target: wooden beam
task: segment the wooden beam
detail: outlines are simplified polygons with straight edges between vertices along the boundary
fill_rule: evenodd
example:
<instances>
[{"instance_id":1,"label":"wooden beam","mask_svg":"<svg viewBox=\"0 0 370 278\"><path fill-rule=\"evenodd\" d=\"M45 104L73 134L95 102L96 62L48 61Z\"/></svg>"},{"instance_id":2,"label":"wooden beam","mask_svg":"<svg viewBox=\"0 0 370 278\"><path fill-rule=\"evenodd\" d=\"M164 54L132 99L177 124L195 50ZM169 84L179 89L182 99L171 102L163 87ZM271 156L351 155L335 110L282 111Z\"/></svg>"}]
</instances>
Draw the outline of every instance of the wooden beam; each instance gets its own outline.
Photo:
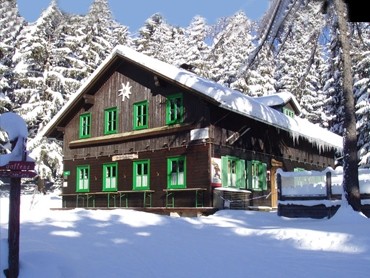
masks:
<instances>
[{"instance_id":1,"label":"wooden beam","mask_svg":"<svg viewBox=\"0 0 370 278\"><path fill-rule=\"evenodd\" d=\"M95 96L86 94L84 95L83 96L84 102L85 104L94 105L95 101Z\"/></svg>"},{"instance_id":2,"label":"wooden beam","mask_svg":"<svg viewBox=\"0 0 370 278\"><path fill-rule=\"evenodd\" d=\"M246 128L245 130L245 125L244 127L239 130L239 131L234 133L226 139L226 142L230 144L231 145L233 144L241 137L252 128Z\"/></svg>"},{"instance_id":3,"label":"wooden beam","mask_svg":"<svg viewBox=\"0 0 370 278\"><path fill-rule=\"evenodd\" d=\"M65 127L57 126L56 129L58 132L62 132L64 135L65 131Z\"/></svg>"}]
</instances>

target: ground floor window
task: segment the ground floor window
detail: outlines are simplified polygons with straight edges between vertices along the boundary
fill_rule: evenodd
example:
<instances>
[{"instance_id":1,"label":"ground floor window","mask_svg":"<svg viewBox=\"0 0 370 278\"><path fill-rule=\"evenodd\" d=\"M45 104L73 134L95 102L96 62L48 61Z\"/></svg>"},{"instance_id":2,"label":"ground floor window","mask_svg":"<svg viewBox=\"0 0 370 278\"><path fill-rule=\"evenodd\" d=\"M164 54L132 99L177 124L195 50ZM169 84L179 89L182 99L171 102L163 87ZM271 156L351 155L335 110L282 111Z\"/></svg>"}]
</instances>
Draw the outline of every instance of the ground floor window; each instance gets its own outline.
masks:
<instances>
[{"instance_id":1,"label":"ground floor window","mask_svg":"<svg viewBox=\"0 0 370 278\"><path fill-rule=\"evenodd\" d=\"M149 160L142 160L138 161L134 161L133 164L133 177L134 181L133 182L133 186L134 190L145 190L150 188L150 164Z\"/></svg>"},{"instance_id":2,"label":"ground floor window","mask_svg":"<svg viewBox=\"0 0 370 278\"><path fill-rule=\"evenodd\" d=\"M247 189L258 191L267 190L267 167L266 163L263 163L259 161L253 160L247 162Z\"/></svg>"},{"instance_id":3,"label":"ground floor window","mask_svg":"<svg viewBox=\"0 0 370 278\"><path fill-rule=\"evenodd\" d=\"M185 156L179 156L175 157L172 157L167 159L167 187L170 188L186 188L186 161Z\"/></svg>"},{"instance_id":4,"label":"ground floor window","mask_svg":"<svg viewBox=\"0 0 370 278\"><path fill-rule=\"evenodd\" d=\"M221 159L221 178L223 187L228 187L240 189L247 189L255 191L267 190L267 164L256 160L246 161L237 157L229 156L222 156Z\"/></svg>"},{"instance_id":5,"label":"ground floor window","mask_svg":"<svg viewBox=\"0 0 370 278\"><path fill-rule=\"evenodd\" d=\"M77 192L89 192L90 174L90 168L88 165L85 165L81 166L77 166L76 181L77 188L76 189Z\"/></svg>"},{"instance_id":6,"label":"ground floor window","mask_svg":"<svg viewBox=\"0 0 370 278\"><path fill-rule=\"evenodd\" d=\"M221 181L222 179L222 186L225 187L240 188L245 189L246 185L245 168L245 160L230 156L225 156L221 158L222 170Z\"/></svg>"},{"instance_id":7,"label":"ground floor window","mask_svg":"<svg viewBox=\"0 0 370 278\"><path fill-rule=\"evenodd\" d=\"M103 191L116 191L117 189L118 169L118 164L116 163L105 163L107 164L103 164Z\"/></svg>"}]
</instances>

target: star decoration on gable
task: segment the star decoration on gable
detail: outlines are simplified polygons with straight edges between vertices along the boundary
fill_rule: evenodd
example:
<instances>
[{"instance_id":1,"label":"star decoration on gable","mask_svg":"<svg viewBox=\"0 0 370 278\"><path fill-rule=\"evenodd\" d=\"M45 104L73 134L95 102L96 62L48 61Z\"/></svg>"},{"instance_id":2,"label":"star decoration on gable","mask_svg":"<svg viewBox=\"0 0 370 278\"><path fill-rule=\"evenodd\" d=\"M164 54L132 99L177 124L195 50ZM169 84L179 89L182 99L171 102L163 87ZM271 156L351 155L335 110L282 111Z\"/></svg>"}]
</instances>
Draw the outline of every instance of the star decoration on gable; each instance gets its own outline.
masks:
<instances>
[{"instance_id":1,"label":"star decoration on gable","mask_svg":"<svg viewBox=\"0 0 370 278\"><path fill-rule=\"evenodd\" d=\"M120 92L118 96L122 96L122 101L124 101L127 96L127 99L129 99L131 92L132 85L131 87L129 83L130 82L126 82L126 84L122 83L122 88L118 91Z\"/></svg>"}]
</instances>

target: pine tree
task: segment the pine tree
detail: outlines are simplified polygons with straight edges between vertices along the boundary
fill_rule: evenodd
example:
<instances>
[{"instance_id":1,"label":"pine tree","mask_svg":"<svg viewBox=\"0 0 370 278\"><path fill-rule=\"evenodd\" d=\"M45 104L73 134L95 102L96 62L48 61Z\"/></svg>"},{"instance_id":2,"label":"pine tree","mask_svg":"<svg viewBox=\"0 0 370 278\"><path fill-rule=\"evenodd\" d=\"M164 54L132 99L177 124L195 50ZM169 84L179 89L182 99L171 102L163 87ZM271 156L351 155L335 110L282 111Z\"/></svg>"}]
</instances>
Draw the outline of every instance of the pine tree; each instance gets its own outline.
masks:
<instances>
[{"instance_id":1,"label":"pine tree","mask_svg":"<svg viewBox=\"0 0 370 278\"><path fill-rule=\"evenodd\" d=\"M224 85L240 90L234 82L239 68L241 67L243 59L252 49L252 22L247 17L244 12L239 12L232 16L219 20L216 26L212 28L218 32L214 36L213 44L212 44L208 60L212 66L210 70L211 79Z\"/></svg>"},{"instance_id":2,"label":"pine tree","mask_svg":"<svg viewBox=\"0 0 370 278\"><path fill-rule=\"evenodd\" d=\"M209 27L206 23L206 19L200 16L195 16L191 21L189 25L185 30L186 39L184 47L187 55L185 63L194 67L194 72L201 76L208 78L210 77L209 70L211 66L209 62L207 62L207 56L209 58L210 48L205 42L208 36L209 32Z\"/></svg>"},{"instance_id":3,"label":"pine tree","mask_svg":"<svg viewBox=\"0 0 370 278\"><path fill-rule=\"evenodd\" d=\"M324 19L320 9L322 3L313 2L309 2L302 5L299 12L288 18L289 23L280 36L279 54L277 55L278 65L276 78L277 82L276 87L277 91L283 90L291 92L297 99L302 109L302 117L306 118L314 123L321 123L323 115L322 104L324 100L324 95L322 92L323 85L320 76L323 62L322 55L322 46L320 42L320 35L324 26Z\"/></svg>"},{"instance_id":4,"label":"pine tree","mask_svg":"<svg viewBox=\"0 0 370 278\"><path fill-rule=\"evenodd\" d=\"M336 134L343 135L344 108L343 97L342 85L343 81L343 77L341 73L340 46L337 35L338 30L337 17L334 17L329 14L328 13L328 17L331 22L329 25L331 28L327 30L327 35L330 39L326 47L327 51L326 68L323 73L323 77L325 81L323 89L323 92L325 95L326 100L325 101L324 112L328 121L328 125L330 130Z\"/></svg>"},{"instance_id":5,"label":"pine tree","mask_svg":"<svg viewBox=\"0 0 370 278\"><path fill-rule=\"evenodd\" d=\"M80 37L80 42L78 46L76 56L87 65L89 73L93 72L96 68L111 52L117 43L128 43L128 33L127 28L123 27L117 23L114 19L107 0L94 0L87 15L83 19L80 26L78 27L79 31L82 35ZM120 38L115 37L117 34L121 36Z\"/></svg>"},{"instance_id":6,"label":"pine tree","mask_svg":"<svg viewBox=\"0 0 370 278\"><path fill-rule=\"evenodd\" d=\"M351 35L353 67L354 83L354 92L356 100L356 110L357 126L358 140L357 144L359 152L360 165L364 165L368 166L370 163L370 23L355 23L351 25Z\"/></svg>"},{"instance_id":7,"label":"pine tree","mask_svg":"<svg viewBox=\"0 0 370 278\"><path fill-rule=\"evenodd\" d=\"M18 38L17 49L13 57L15 81L16 86L10 98L15 105L13 110L24 118L28 125L31 137L34 137L38 132L40 128L50 120L52 115L49 112L57 106L63 104L63 98L59 92L52 89L53 85L50 74L51 70L50 66L52 61L52 46L55 39L55 32L63 20L63 16L61 12L58 8L54 0L49 7L43 12L41 16L35 23L24 28Z\"/></svg>"},{"instance_id":8,"label":"pine tree","mask_svg":"<svg viewBox=\"0 0 370 278\"><path fill-rule=\"evenodd\" d=\"M170 63L174 63L176 58L175 51L175 44L176 40L174 40L179 33L176 33L177 29L167 24L165 20L161 14L156 13L146 20L145 25L139 29L139 35L134 41L135 46L138 51L143 53L149 56L154 57L162 61Z\"/></svg>"},{"instance_id":9,"label":"pine tree","mask_svg":"<svg viewBox=\"0 0 370 278\"><path fill-rule=\"evenodd\" d=\"M8 97L14 89L14 78L12 70L12 58L14 54L15 50L16 41L17 37L21 31L24 27L26 23L20 16L18 10L17 5L15 0L0 0L0 72L0 114L12 110L13 105L9 97Z\"/></svg>"}]
</instances>

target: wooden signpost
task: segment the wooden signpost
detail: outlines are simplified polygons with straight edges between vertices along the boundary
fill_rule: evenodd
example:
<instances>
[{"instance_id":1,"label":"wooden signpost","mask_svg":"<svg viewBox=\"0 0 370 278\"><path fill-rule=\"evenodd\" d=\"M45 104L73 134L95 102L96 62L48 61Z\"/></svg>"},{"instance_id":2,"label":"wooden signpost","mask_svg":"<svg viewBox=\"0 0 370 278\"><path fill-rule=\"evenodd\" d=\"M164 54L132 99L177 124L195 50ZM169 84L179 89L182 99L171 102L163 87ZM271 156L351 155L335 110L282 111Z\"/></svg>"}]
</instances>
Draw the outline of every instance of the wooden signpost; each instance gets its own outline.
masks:
<instances>
[{"instance_id":1,"label":"wooden signpost","mask_svg":"<svg viewBox=\"0 0 370 278\"><path fill-rule=\"evenodd\" d=\"M0 128L8 133L9 139L10 141L14 142L14 147L5 154L0 155L0 177L6 177L10 178L9 212L8 233L8 241L9 253L8 260L9 268L4 270L4 273L7 278L17 278L19 274L19 246L20 224L20 205L21 183L21 178L31 178L35 176L34 168L35 164L33 161L28 161L25 143L26 134L28 133L27 127L23 119L15 113L6 113L1 115L0 116ZM16 161L12 161L13 158Z\"/></svg>"}]
</instances>

